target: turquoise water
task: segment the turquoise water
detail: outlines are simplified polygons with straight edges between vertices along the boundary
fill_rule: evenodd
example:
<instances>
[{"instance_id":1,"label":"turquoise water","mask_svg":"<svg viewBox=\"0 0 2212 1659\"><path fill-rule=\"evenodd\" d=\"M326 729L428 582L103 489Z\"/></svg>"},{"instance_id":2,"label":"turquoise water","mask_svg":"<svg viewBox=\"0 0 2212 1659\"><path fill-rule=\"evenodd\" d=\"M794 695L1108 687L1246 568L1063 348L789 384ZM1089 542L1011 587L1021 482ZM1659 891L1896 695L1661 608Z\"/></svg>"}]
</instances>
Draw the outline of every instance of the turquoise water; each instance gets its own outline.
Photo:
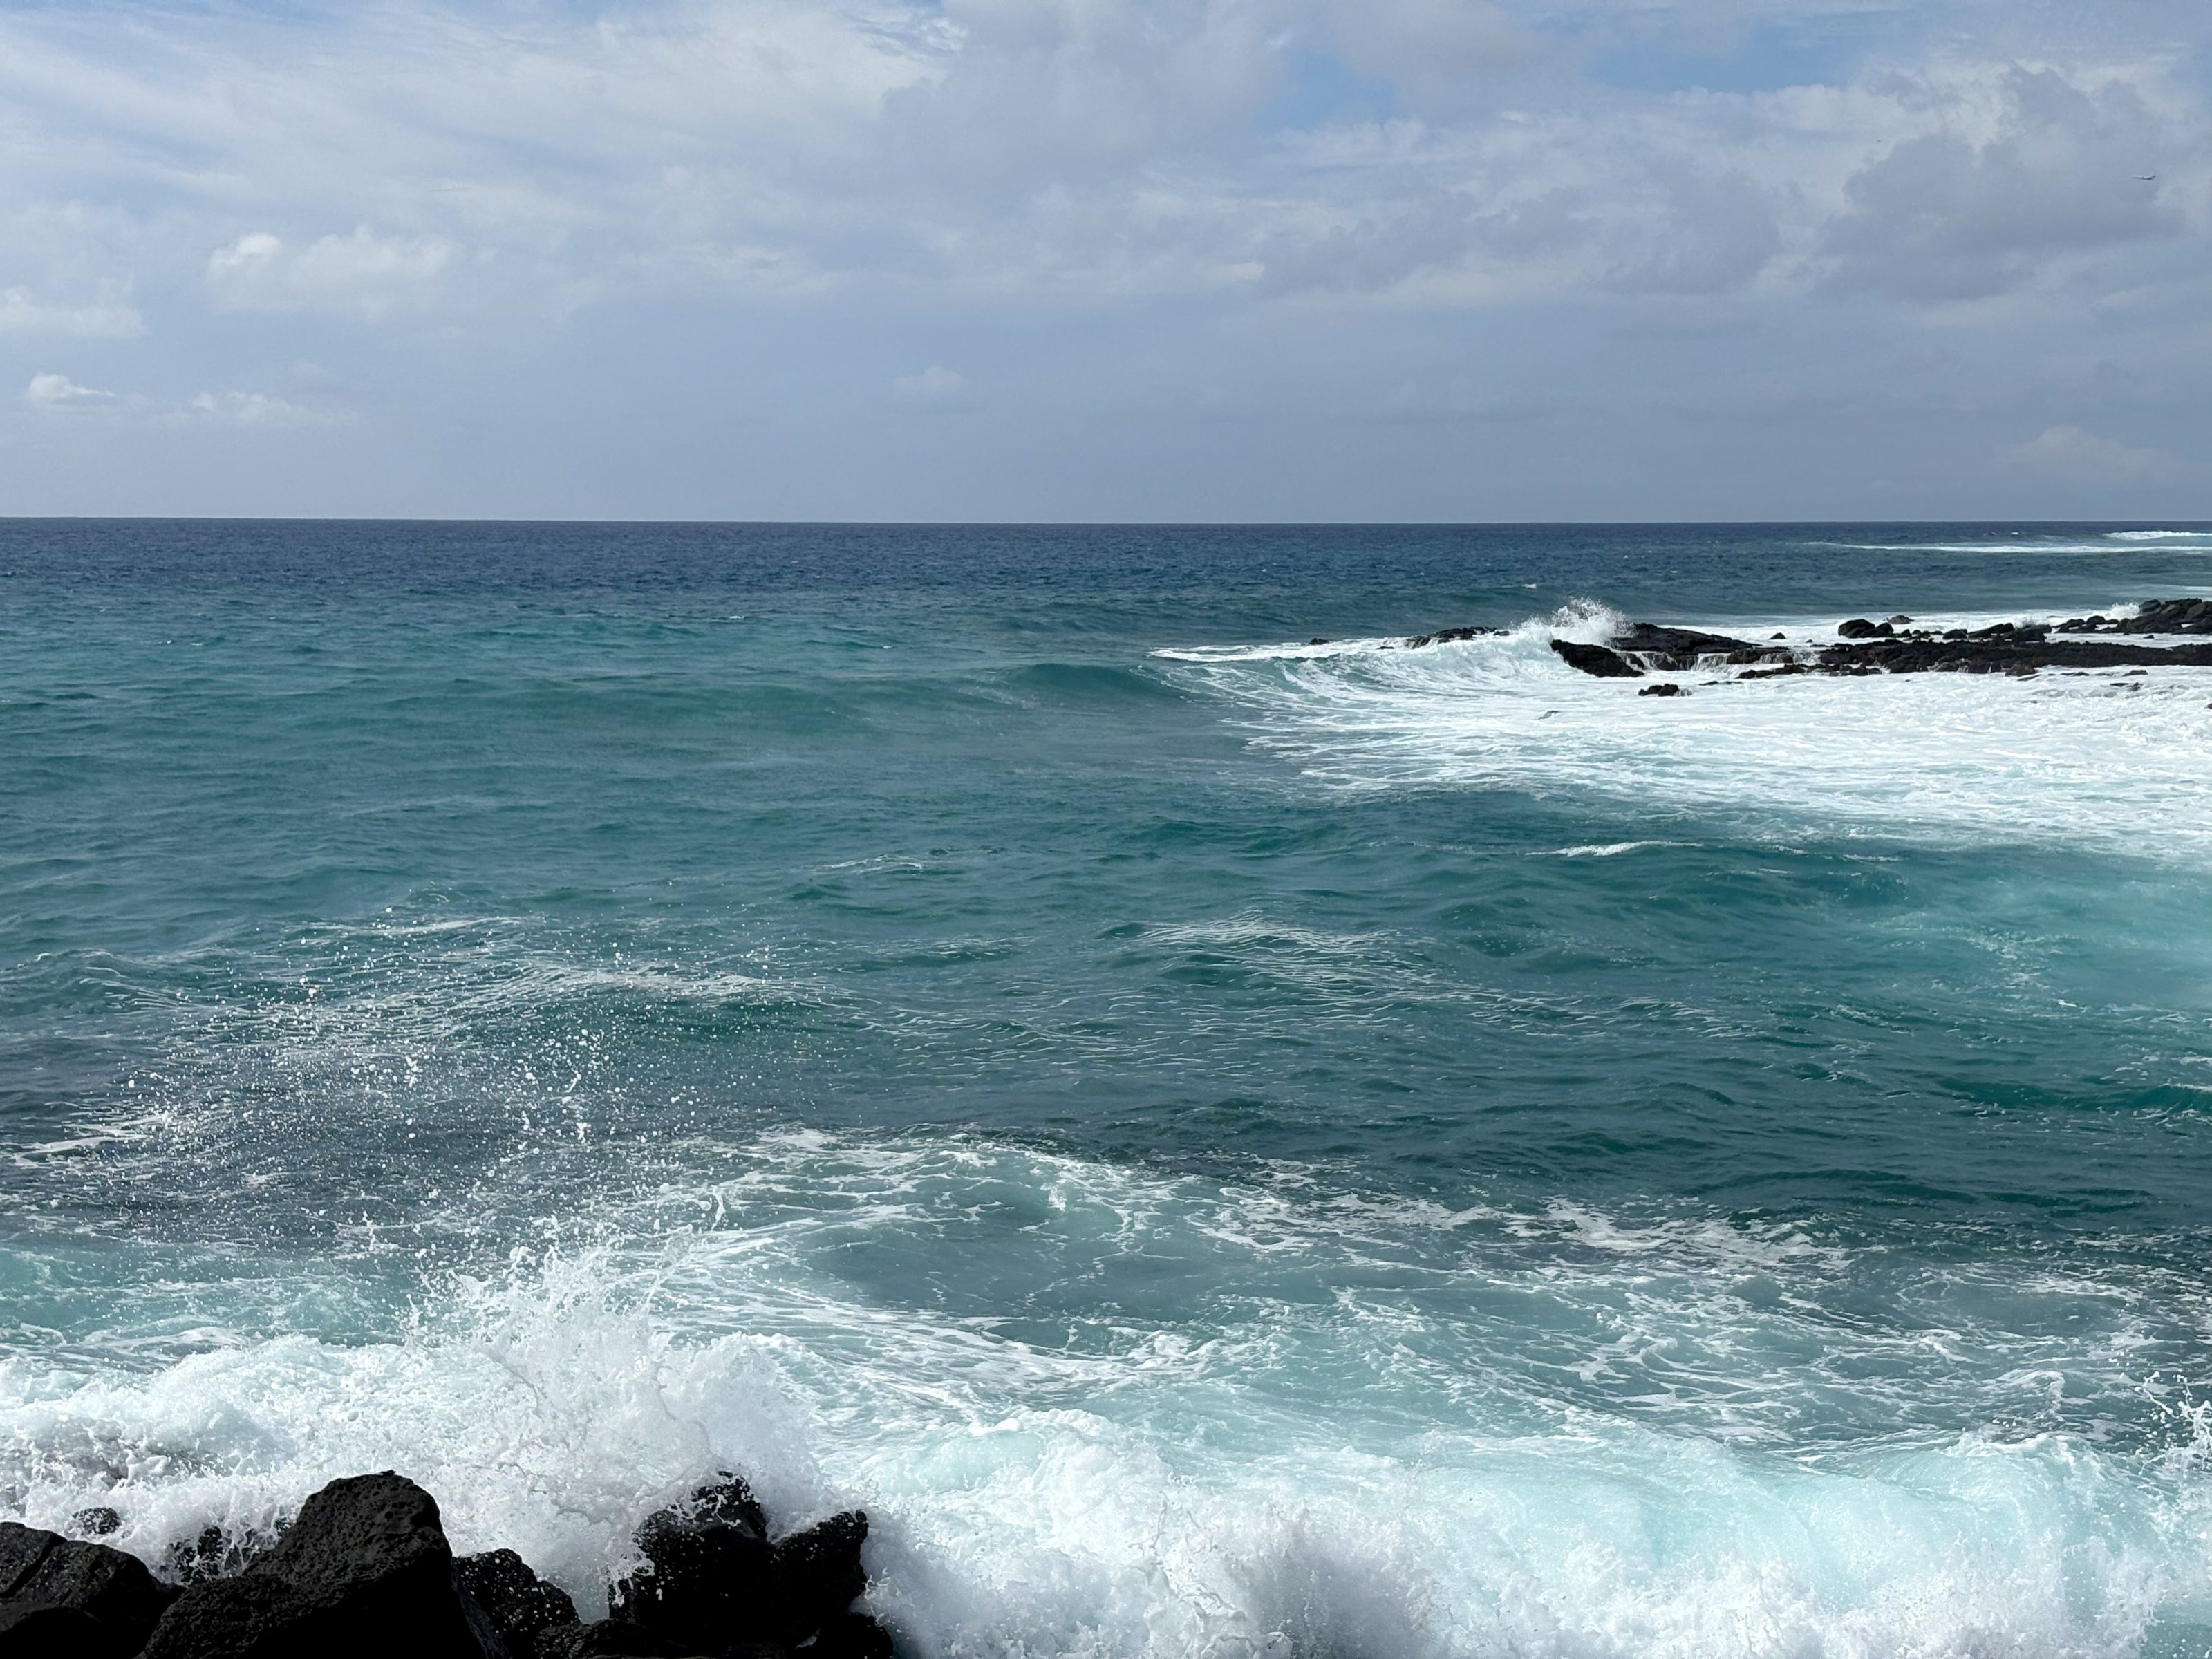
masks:
<instances>
[{"instance_id":1,"label":"turquoise water","mask_svg":"<svg viewBox=\"0 0 2212 1659\"><path fill-rule=\"evenodd\" d=\"M643 1509L708 1468L741 1462L784 1516L866 1505L877 1607L917 1656L2204 1655L2212 1639L2212 672L1705 683L1670 701L1566 670L1547 639L1602 636L1613 614L1813 638L1849 614L2047 617L2212 588L2212 532L2173 526L1085 530L15 523L0 532L0 1506L50 1526L96 1498L148 1558L204 1523L263 1522L333 1474L397 1466L437 1492L460 1547L510 1542L590 1601ZM1465 622L1509 632L1411 653L1403 635Z\"/></svg>"}]
</instances>

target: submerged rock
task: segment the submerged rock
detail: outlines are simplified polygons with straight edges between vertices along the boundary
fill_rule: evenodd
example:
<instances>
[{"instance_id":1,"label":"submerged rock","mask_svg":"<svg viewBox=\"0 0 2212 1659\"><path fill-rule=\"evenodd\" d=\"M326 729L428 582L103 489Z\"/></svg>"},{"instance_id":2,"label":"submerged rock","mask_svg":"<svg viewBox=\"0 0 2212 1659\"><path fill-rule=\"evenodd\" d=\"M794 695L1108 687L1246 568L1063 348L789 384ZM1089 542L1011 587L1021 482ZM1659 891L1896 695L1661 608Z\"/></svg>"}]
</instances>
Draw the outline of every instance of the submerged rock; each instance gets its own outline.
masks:
<instances>
[{"instance_id":1,"label":"submerged rock","mask_svg":"<svg viewBox=\"0 0 2212 1659\"><path fill-rule=\"evenodd\" d=\"M1656 696L1670 697L1687 695L1680 685L1671 682L1664 682L1641 688L1638 693L1639 696Z\"/></svg>"},{"instance_id":2,"label":"submerged rock","mask_svg":"<svg viewBox=\"0 0 2212 1659\"><path fill-rule=\"evenodd\" d=\"M1499 635L1507 630L1489 627L1468 625L1449 628L1409 638L1406 642L1409 647L1417 648L1439 643L1461 642L1480 637ZM1312 643L1326 643L1326 641L1316 640Z\"/></svg>"},{"instance_id":3,"label":"submerged rock","mask_svg":"<svg viewBox=\"0 0 2212 1659\"><path fill-rule=\"evenodd\" d=\"M459 1586L434 1499L414 1482L386 1472L334 1481L310 1498L279 1543L234 1577L208 1580L187 1589L162 1617L145 1650L145 1659L331 1659L331 1656L386 1652L415 1659L508 1659L508 1650L490 1620Z\"/></svg>"},{"instance_id":4,"label":"submerged rock","mask_svg":"<svg viewBox=\"0 0 2212 1659\"><path fill-rule=\"evenodd\" d=\"M0 1655L8 1659L42 1659L42 1656L73 1656L76 1659L121 1659L141 1650L175 1594L161 1585L138 1559L106 1546L78 1540L14 1522L0 1523Z\"/></svg>"}]
</instances>

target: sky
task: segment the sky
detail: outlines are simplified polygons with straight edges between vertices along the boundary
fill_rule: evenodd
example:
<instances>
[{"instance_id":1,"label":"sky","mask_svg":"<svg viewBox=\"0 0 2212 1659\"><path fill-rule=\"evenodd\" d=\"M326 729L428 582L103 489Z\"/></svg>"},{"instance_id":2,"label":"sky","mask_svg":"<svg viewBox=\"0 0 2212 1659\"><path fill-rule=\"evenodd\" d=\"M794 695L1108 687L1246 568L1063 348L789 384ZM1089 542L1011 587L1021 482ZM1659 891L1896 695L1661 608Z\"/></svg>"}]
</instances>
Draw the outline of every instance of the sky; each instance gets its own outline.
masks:
<instances>
[{"instance_id":1,"label":"sky","mask_svg":"<svg viewBox=\"0 0 2212 1659\"><path fill-rule=\"evenodd\" d=\"M793 520L1250 521L2010 519L2212 520L2212 19L2202 0L377 0L349 4L0 0L0 514Z\"/></svg>"}]
</instances>

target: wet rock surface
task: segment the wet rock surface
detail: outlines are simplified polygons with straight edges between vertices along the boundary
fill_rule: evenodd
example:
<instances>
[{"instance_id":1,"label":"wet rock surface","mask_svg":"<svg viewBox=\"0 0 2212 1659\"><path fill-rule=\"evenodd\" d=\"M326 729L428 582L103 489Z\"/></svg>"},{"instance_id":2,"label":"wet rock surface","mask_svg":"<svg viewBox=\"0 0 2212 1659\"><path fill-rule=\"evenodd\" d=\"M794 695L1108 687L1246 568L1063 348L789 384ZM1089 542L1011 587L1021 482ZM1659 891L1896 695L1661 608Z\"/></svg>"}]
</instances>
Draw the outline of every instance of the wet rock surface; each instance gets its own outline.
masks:
<instances>
[{"instance_id":1,"label":"wet rock surface","mask_svg":"<svg viewBox=\"0 0 2212 1659\"><path fill-rule=\"evenodd\" d=\"M765 1515L742 1479L729 1474L647 1518L635 1534L646 1566L610 1589L611 1620L633 1625L684 1652L766 1656L800 1650L819 1659L890 1652L889 1643L872 1620L848 1610L866 1587L860 1552L867 1534L867 1517L859 1510L843 1513L771 1543Z\"/></svg>"},{"instance_id":2,"label":"wet rock surface","mask_svg":"<svg viewBox=\"0 0 2212 1659\"><path fill-rule=\"evenodd\" d=\"M278 1543L235 1577L210 1578L188 1588L163 1616L144 1650L148 1659L302 1659L310 1655L371 1650L362 1645L372 1632L380 1650L404 1651L421 1659L505 1659L507 1650L482 1613L459 1587L434 1499L410 1480L387 1472L335 1481L310 1498Z\"/></svg>"},{"instance_id":3,"label":"wet rock surface","mask_svg":"<svg viewBox=\"0 0 2212 1659\"><path fill-rule=\"evenodd\" d=\"M2052 624L2002 623L1972 630L1918 629L1902 614L1880 623L1859 617L1838 623L1836 643L1797 648L1773 640L1759 642L1640 622L1601 645L1554 639L1551 649L1577 670L1601 678L1632 678L1652 672L1739 666L1741 679L1753 680L1810 673L1846 676L1933 672L2030 675L2044 670L2212 666L2212 641L2156 646L2123 635L2212 635L2212 599L2145 601L2135 615L2118 620L2098 615ZM1421 635L1416 644L1447 636Z\"/></svg>"},{"instance_id":4,"label":"wet rock surface","mask_svg":"<svg viewBox=\"0 0 2212 1659\"><path fill-rule=\"evenodd\" d=\"M453 1567L459 1587L483 1611L514 1659L544 1659L547 1652L544 1638L580 1623L573 1601L566 1592L538 1577L518 1553L507 1548L456 1559Z\"/></svg>"},{"instance_id":5,"label":"wet rock surface","mask_svg":"<svg viewBox=\"0 0 2212 1659\"><path fill-rule=\"evenodd\" d=\"M2116 619L2100 615L2069 619L2057 625L2057 631L2074 634L2158 634L2212 635L2212 600L2200 598L2145 601L2132 617Z\"/></svg>"},{"instance_id":6,"label":"wet rock surface","mask_svg":"<svg viewBox=\"0 0 2212 1659\"><path fill-rule=\"evenodd\" d=\"M1612 650L1605 647L1555 639L1551 643L1551 649L1573 667L1583 672L1601 678L1642 678L1644 671Z\"/></svg>"},{"instance_id":7,"label":"wet rock surface","mask_svg":"<svg viewBox=\"0 0 2212 1659\"><path fill-rule=\"evenodd\" d=\"M893 1659L890 1633L853 1605L865 1592L866 1514L849 1510L777 1539L745 1481L730 1473L641 1521L634 1536L644 1564L610 1589L610 1617L586 1624L569 1596L507 1548L454 1559L432 1495L399 1474L387 1472L337 1480L307 1499L296 1519L271 1531L233 1536L214 1527L171 1553L168 1565L183 1587L162 1584L137 1558L105 1546L10 1523L0 1524L0 1659L334 1659L404 1654L416 1659ZM73 1523L82 1531L113 1533L120 1524L112 1511L86 1512Z\"/></svg>"}]
</instances>

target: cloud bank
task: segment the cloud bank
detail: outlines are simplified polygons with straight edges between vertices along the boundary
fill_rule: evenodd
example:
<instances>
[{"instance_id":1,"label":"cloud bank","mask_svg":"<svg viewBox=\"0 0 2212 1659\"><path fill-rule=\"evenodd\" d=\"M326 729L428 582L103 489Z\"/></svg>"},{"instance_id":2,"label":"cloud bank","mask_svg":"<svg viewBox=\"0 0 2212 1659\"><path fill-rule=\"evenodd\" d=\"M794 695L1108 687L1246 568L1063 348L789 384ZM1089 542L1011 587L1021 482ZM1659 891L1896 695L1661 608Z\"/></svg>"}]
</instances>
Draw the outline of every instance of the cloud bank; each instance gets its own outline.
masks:
<instances>
[{"instance_id":1,"label":"cloud bank","mask_svg":"<svg viewBox=\"0 0 2212 1659\"><path fill-rule=\"evenodd\" d=\"M1602 8L1550 0L648 0L606 9L549 3L120 8L0 6L0 350L83 347L79 379L124 364L158 403L190 404L193 384L270 384L302 355L339 363L348 414L390 438L325 493L331 509L1155 516L1619 516L1738 512L2172 510L2192 470L2022 469L2002 458L2064 429L2184 459L2202 444L2212 110L2191 9L2154 0L2091 21L2058 6L1939 0L1917 9L1847 0L1661 0ZM1110 485L1060 465L1055 498L1005 484L1024 453L1108 442L1128 453ZM975 408L956 455L914 424L867 427L917 406ZM535 432L547 456L465 489L457 440L488 459ZM1528 457L1565 441L1618 459L1607 489ZM1203 487L1173 426L1196 422L1218 466ZM115 441L114 468L160 460L143 438ZM1704 424L1714 453L1686 454L1684 419Z\"/></svg>"}]
</instances>

